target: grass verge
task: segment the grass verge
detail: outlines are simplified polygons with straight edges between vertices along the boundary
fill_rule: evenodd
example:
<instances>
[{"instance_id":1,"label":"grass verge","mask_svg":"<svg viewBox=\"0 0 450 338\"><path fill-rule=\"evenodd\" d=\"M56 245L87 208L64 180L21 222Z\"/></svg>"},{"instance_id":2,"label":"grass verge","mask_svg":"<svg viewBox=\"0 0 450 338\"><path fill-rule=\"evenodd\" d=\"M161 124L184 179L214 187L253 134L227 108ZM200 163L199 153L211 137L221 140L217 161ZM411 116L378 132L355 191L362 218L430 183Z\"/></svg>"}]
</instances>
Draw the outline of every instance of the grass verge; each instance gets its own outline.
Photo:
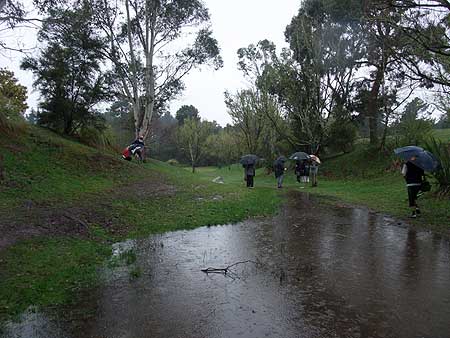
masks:
<instances>
[{"instance_id":1,"label":"grass verge","mask_svg":"<svg viewBox=\"0 0 450 338\"><path fill-rule=\"evenodd\" d=\"M110 243L128 238L142 237L150 234L182 229L190 229L200 226L238 222L249 217L270 215L275 213L281 201L279 192L268 187L251 190L235 184L216 184L211 182L210 176L201 170L194 175L183 168L175 167L153 160L143 165L120 161L111 156L38 128L31 129L12 140L0 137L0 144L5 150L5 163L6 179L0 187L0 216L15 213L26 222L27 216L23 207L29 201L38 208L42 205L49 210L62 208L70 215L87 204L92 205L96 212L113 215L114 226L110 227L89 222L89 230L82 233L74 232L74 238L61 234L51 237L31 238L0 252L0 322L12 318L31 306L43 307L63 305L75 301L79 290L95 286L98 282L98 269L111 253ZM160 180L162 185L174 187L174 191L158 193L156 180ZM114 193L128 187L133 187L116 199ZM44 227L57 230L60 224L48 223ZM150 183L152 188L138 185L142 179L142 185ZM136 270L133 276L137 278L139 274ZM84 218L90 213L83 213ZM119 228L118 232L110 231Z\"/></svg>"}]
</instances>

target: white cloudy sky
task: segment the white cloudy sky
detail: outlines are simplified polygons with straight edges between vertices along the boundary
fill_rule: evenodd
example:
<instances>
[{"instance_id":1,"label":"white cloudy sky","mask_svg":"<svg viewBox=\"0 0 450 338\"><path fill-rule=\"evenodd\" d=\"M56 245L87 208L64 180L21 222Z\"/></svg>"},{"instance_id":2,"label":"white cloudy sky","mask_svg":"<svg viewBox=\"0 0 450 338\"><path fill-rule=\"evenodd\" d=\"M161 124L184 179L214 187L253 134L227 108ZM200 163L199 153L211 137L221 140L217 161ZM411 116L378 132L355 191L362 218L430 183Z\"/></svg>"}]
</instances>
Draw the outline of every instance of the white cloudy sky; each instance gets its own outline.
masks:
<instances>
[{"instance_id":1,"label":"white cloudy sky","mask_svg":"<svg viewBox=\"0 0 450 338\"><path fill-rule=\"evenodd\" d=\"M226 111L223 94L226 89L232 92L247 85L237 69L237 49L259 41L263 39L268 39L274 42L280 48L286 45L284 38L284 30L298 10L301 0L237 0L203 0L210 11L213 32L220 45L222 57L224 61L224 67L218 71L208 68L193 71L185 79L186 89L182 97L172 103L171 108L172 115L183 104L193 105L198 108L202 117L209 120L215 120L222 125L232 121ZM31 73L20 70L20 61L23 55L16 53L9 53L0 57L0 67L5 67L14 71L20 82L29 88L30 96L28 102L31 107L35 107L39 99L38 92L32 92L32 77ZM26 47L35 46L37 30L27 29L10 34L10 42L15 44L19 43ZM3 32L2 39L7 38Z\"/></svg>"}]
</instances>

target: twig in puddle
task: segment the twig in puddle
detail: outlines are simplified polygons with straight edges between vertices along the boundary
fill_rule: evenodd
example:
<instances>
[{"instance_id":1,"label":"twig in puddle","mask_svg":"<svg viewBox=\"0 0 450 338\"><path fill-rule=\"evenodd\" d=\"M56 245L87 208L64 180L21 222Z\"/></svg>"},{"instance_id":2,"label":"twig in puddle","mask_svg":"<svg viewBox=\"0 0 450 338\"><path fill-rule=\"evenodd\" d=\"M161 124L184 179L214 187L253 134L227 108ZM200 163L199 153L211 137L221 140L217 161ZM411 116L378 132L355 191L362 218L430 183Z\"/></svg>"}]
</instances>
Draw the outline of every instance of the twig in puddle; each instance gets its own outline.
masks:
<instances>
[{"instance_id":1,"label":"twig in puddle","mask_svg":"<svg viewBox=\"0 0 450 338\"><path fill-rule=\"evenodd\" d=\"M251 260L247 260L245 261L240 261L230 265L224 268L214 268L210 267L205 269L201 269L201 271L208 274L209 273L227 274L230 273L230 268L231 268L240 264L251 263L257 264L259 263Z\"/></svg>"}]
</instances>

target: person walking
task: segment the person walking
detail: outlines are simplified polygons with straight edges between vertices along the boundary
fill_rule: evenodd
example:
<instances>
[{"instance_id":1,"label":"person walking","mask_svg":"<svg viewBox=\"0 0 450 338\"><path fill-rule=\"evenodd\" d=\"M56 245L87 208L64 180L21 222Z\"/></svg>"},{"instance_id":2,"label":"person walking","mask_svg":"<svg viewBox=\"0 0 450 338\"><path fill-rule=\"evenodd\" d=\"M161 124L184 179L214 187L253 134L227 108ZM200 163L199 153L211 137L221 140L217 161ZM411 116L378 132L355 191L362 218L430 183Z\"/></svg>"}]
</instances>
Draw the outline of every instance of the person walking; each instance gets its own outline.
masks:
<instances>
[{"instance_id":1,"label":"person walking","mask_svg":"<svg viewBox=\"0 0 450 338\"><path fill-rule=\"evenodd\" d=\"M282 186L284 175L285 168L284 165L285 160L283 157L279 157L274 163L274 171L275 177L277 180L277 184L278 188L282 188Z\"/></svg>"},{"instance_id":2,"label":"person walking","mask_svg":"<svg viewBox=\"0 0 450 338\"><path fill-rule=\"evenodd\" d=\"M424 170L410 162L415 160L415 157L411 157L411 161L408 161L402 165L402 173L405 179L408 193L409 207L412 209L411 218L415 218L421 214L421 212L417 202L418 193L420 192L423 181L424 175Z\"/></svg>"},{"instance_id":3,"label":"person walking","mask_svg":"<svg viewBox=\"0 0 450 338\"><path fill-rule=\"evenodd\" d=\"M301 166L300 175L301 175L300 180L302 183L309 183L310 168L309 161L310 160L303 160L300 162L302 162Z\"/></svg>"},{"instance_id":4,"label":"person walking","mask_svg":"<svg viewBox=\"0 0 450 338\"><path fill-rule=\"evenodd\" d=\"M317 185L317 181L318 167L320 163L321 163L319 158L315 155L310 155L310 177L311 179L312 187L316 187Z\"/></svg>"},{"instance_id":5,"label":"person walking","mask_svg":"<svg viewBox=\"0 0 450 338\"><path fill-rule=\"evenodd\" d=\"M245 178L247 185L248 188L253 188L254 186L255 167L254 164L245 164L247 165L243 165Z\"/></svg>"},{"instance_id":6,"label":"person walking","mask_svg":"<svg viewBox=\"0 0 450 338\"><path fill-rule=\"evenodd\" d=\"M297 182L301 183L301 173L302 167L301 169L302 164L301 166L301 161L296 160L294 172L295 173Z\"/></svg>"}]
</instances>

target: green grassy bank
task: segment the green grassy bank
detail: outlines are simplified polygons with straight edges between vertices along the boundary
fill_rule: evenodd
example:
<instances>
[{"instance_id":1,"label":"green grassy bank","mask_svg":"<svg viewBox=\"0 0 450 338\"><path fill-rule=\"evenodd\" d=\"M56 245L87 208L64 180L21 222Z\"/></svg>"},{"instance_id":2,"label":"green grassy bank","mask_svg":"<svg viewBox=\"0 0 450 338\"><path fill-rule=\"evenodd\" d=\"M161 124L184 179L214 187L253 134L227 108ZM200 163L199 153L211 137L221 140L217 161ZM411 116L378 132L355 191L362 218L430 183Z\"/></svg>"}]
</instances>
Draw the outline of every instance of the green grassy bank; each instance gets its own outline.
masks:
<instances>
[{"instance_id":1,"label":"green grassy bank","mask_svg":"<svg viewBox=\"0 0 450 338\"><path fill-rule=\"evenodd\" d=\"M111 252L111 243L130 238L135 238L172 230L190 229L200 226L238 222L249 217L271 215L276 212L282 200L282 192L291 189L334 197L347 203L363 205L405 220L409 215L406 190L392 153L374 154L361 146L351 153L326 160L320 168L319 186L314 188L296 183L292 168L286 174L284 189L277 189L274 174L267 175L264 169L258 169L254 189L246 189L241 166L236 165L220 168L198 168L197 173L192 175L189 168L174 167L151 159L145 164L130 163L120 160L118 155L88 147L38 128L31 128L16 135L0 135L0 146L4 159L5 178L0 184L0 220L11 223L13 228L37 231L38 236L28 236L0 251L0 322L23 311L30 306L54 306L76 301L79 291L99 284L98 268L107 263ZM437 198L430 193L420 198L424 216L408 222L442 232L450 230L450 200ZM81 219L86 227L74 222L63 223L67 214L74 219ZM211 183L216 176L223 176L224 184ZM42 221L29 224L35 218ZM40 234L41 227L48 230Z\"/></svg>"},{"instance_id":2,"label":"green grassy bank","mask_svg":"<svg viewBox=\"0 0 450 338\"><path fill-rule=\"evenodd\" d=\"M102 264L106 264L111 253L111 243L126 239L146 236L150 234L182 229L190 229L200 226L238 222L249 217L270 215L276 212L281 202L280 192L268 187L250 190L234 185L212 183L207 175L193 174L183 168L176 167L152 160L144 164L130 163L120 160L118 155L100 151L60 137L41 128L30 128L25 132L15 135L0 135L0 145L4 158L5 178L0 185L0 218L18 230L29 229L30 234L37 231L37 236L27 236L0 251L0 322L20 313L30 306L52 306L65 304L75 301L80 290L94 286L99 282L97 271ZM76 219L81 219L86 228L77 223L59 224L67 218L53 216L55 212ZM42 223L28 224L34 218L42 219ZM46 229L45 234L38 234L42 226Z\"/></svg>"}]
</instances>

